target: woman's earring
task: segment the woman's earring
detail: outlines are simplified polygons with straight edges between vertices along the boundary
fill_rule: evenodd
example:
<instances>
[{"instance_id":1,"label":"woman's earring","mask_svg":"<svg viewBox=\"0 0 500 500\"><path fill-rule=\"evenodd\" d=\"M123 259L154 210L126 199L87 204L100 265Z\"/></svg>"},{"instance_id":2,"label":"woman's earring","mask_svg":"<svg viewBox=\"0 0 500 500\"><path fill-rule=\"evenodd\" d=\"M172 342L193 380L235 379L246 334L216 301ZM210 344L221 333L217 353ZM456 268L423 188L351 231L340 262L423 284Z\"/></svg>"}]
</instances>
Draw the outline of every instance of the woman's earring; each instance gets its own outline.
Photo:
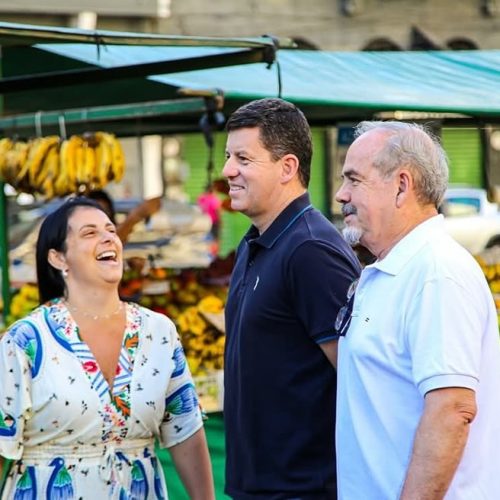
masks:
<instances>
[{"instance_id":1,"label":"woman's earring","mask_svg":"<svg viewBox=\"0 0 500 500\"><path fill-rule=\"evenodd\" d=\"M63 269L61 270L62 276L65 280L68 276L68 271L67 269Z\"/></svg>"}]
</instances>

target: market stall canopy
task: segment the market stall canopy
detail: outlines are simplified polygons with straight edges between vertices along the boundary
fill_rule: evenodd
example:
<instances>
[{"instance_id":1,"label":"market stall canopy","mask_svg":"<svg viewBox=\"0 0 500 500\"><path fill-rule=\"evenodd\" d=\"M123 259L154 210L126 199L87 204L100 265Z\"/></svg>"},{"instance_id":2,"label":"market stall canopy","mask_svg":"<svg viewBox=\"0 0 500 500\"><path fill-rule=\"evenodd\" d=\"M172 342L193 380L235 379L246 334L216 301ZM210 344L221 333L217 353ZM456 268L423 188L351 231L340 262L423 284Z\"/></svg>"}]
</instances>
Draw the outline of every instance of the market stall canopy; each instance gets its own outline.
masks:
<instances>
[{"instance_id":1,"label":"market stall canopy","mask_svg":"<svg viewBox=\"0 0 500 500\"><path fill-rule=\"evenodd\" d=\"M296 103L302 107L311 121L330 123L339 120L362 118L370 118L376 113L399 110L443 114L461 114L473 117L500 118L500 51L367 52L350 53L288 50L281 50L277 55L282 77L282 97ZM190 72L151 77L152 80L179 87L198 87L202 85L222 88L228 103L232 101L243 101L277 94L276 76L263 66L251 65L244 68L239 66L196 72Z\"/></svg>"},{"instance_id":2,"label":"market stall canopy","mask_svg":"<svg viewBox=\"0 0 500 500\"><path fill-rule=\"evenodd\" d=\"M422 113L435 113L437 117L463 117L497 119L500 115L500 51L363 52L349 53L315 51L277 50L277 64L235 64L234 54L248 49L205 45L189 46L150 45L151 40L145 45L92 44L90 35L85 43L37 43L31 46L4 48L4 80L0 80L0 93L4 93L5 114L74 108L78 109L102 106L173 101L179 100L179 89L221 89L224 93L226 114L250 99L279 95L302 106L312 124L331 124L339 121L369 118L381 113L409 111ZM82 85L70 80L44 79L50 86L42 86L35 96L29 91L20 91L20 77L61 70L80 71L81 78L90 75L90 80ZM175 123L145 115L143 126L148 122L153 123L152 131L164 132L196 129L200 111L193 102L193 112L176 117ZM18 76L15 87L9 90L6 86L14 75ZM272 39L251 39L252 43L270 44ZM232 66L227 66L216 59L209 63L210 57L226 59ZM6 123L0 122L0 128L6 130Z\"/></svg>"},{"instance_id":3,"label":"market stall canopy","mask_svg":"<svg viewBox=\"0 0 500 500\"><path fill-rule=\"evenodd\" d=\"M0 44L2 48L2 77L0 81L0 92L3 96L3 115L15 117L12 122L0 126L4 133L15 133L14 128L23 129L21 114L73 109L84 111L79 121L83 123L96 106L116 106L109 112L103 110L106 119L116 119L122 122L126 119L125 104L133 104L132 119L136 121L141 114L139 103L149 103L144 115L149 120L152 116L173 114L175 119L170 121L183 130L183 120L195 124L206 106L202 98L196 104L188 100L186 108L182 107L176 88L145 78L151 75L255 63L270 65L275 59L276 51L281 47L291 47L295 45L290 39L277 39L271 36L236 38L168 36L94 30L96 31L0 23ZM91 62L82 61L77 54L81 47L88 47L93 54ZM151 103L167 104L172 99L177 100L173 110L167 106L151 106Z\"/></svg>"}]
</instances>

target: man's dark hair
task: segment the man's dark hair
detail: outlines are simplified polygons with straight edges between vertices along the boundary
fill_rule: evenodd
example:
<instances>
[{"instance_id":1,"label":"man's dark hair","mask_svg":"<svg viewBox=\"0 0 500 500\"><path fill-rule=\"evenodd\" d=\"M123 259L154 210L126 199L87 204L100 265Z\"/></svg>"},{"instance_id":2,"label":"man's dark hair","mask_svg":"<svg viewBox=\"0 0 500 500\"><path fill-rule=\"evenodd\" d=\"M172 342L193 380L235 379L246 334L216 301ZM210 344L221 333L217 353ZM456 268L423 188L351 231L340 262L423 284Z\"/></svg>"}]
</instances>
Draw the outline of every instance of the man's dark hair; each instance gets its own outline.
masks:
<instances>
[{"instance_id":1,"label":"man's dark hair","mask_svg":"<svg viewBox=\"0 0 500 500\"><path fill-rule=\"evenodd\" d=\"M294 154L299 159L299 178L303 186L307 188L309 183L312 153L312 141L310 127L303 113L293 104L278 98L267 98L253 101L237 109L229 118L226 125L227 133L238 129L259 127L261 144L271 153L272 161L276 161L288 154Z\"/></svg>"}]
</instances>

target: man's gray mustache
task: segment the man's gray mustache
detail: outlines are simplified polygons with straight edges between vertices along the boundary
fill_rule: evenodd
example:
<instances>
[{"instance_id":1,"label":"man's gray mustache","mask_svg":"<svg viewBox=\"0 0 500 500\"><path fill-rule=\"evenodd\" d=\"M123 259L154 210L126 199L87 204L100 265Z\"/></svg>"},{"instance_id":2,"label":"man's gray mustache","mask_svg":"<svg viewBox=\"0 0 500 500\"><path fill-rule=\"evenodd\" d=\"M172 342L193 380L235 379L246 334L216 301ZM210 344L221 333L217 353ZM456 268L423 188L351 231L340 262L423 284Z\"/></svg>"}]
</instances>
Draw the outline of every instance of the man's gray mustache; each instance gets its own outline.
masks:
<instances>
[{"instance_id":1,"label":"man's gray mustache","mask_svg":"<svg viewBox=\"0 0 500 500\"><path fill-rule=\"evenodd\" d=\"M351 204L346 204L342 206L342 215L345 217L352 214L357 214L357 210L355 206Z\"/></svg>"}]
</instances>

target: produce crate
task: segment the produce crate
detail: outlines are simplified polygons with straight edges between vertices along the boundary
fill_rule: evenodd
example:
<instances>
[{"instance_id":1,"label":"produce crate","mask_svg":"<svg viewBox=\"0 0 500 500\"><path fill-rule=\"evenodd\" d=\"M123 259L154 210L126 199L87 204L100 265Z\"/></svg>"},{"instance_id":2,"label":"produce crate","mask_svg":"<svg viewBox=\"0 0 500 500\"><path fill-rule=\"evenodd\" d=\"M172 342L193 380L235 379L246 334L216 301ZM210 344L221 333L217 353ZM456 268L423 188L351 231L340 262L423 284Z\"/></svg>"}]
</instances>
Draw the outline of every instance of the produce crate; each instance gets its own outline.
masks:
<instances>
[{"instance_id":1,"label":"produce crate","mask_svg":"<svg viewBox=\"0 0 500 500\"><path fill-rule=\"evenodd\" d=\"M223 409L223 370L215 370L215 371L202 375L198 375L194 377L195 384L199 397L201 406L204 412L208 413L215 412L221 412Z\"/></svg>"}]
</instances>

